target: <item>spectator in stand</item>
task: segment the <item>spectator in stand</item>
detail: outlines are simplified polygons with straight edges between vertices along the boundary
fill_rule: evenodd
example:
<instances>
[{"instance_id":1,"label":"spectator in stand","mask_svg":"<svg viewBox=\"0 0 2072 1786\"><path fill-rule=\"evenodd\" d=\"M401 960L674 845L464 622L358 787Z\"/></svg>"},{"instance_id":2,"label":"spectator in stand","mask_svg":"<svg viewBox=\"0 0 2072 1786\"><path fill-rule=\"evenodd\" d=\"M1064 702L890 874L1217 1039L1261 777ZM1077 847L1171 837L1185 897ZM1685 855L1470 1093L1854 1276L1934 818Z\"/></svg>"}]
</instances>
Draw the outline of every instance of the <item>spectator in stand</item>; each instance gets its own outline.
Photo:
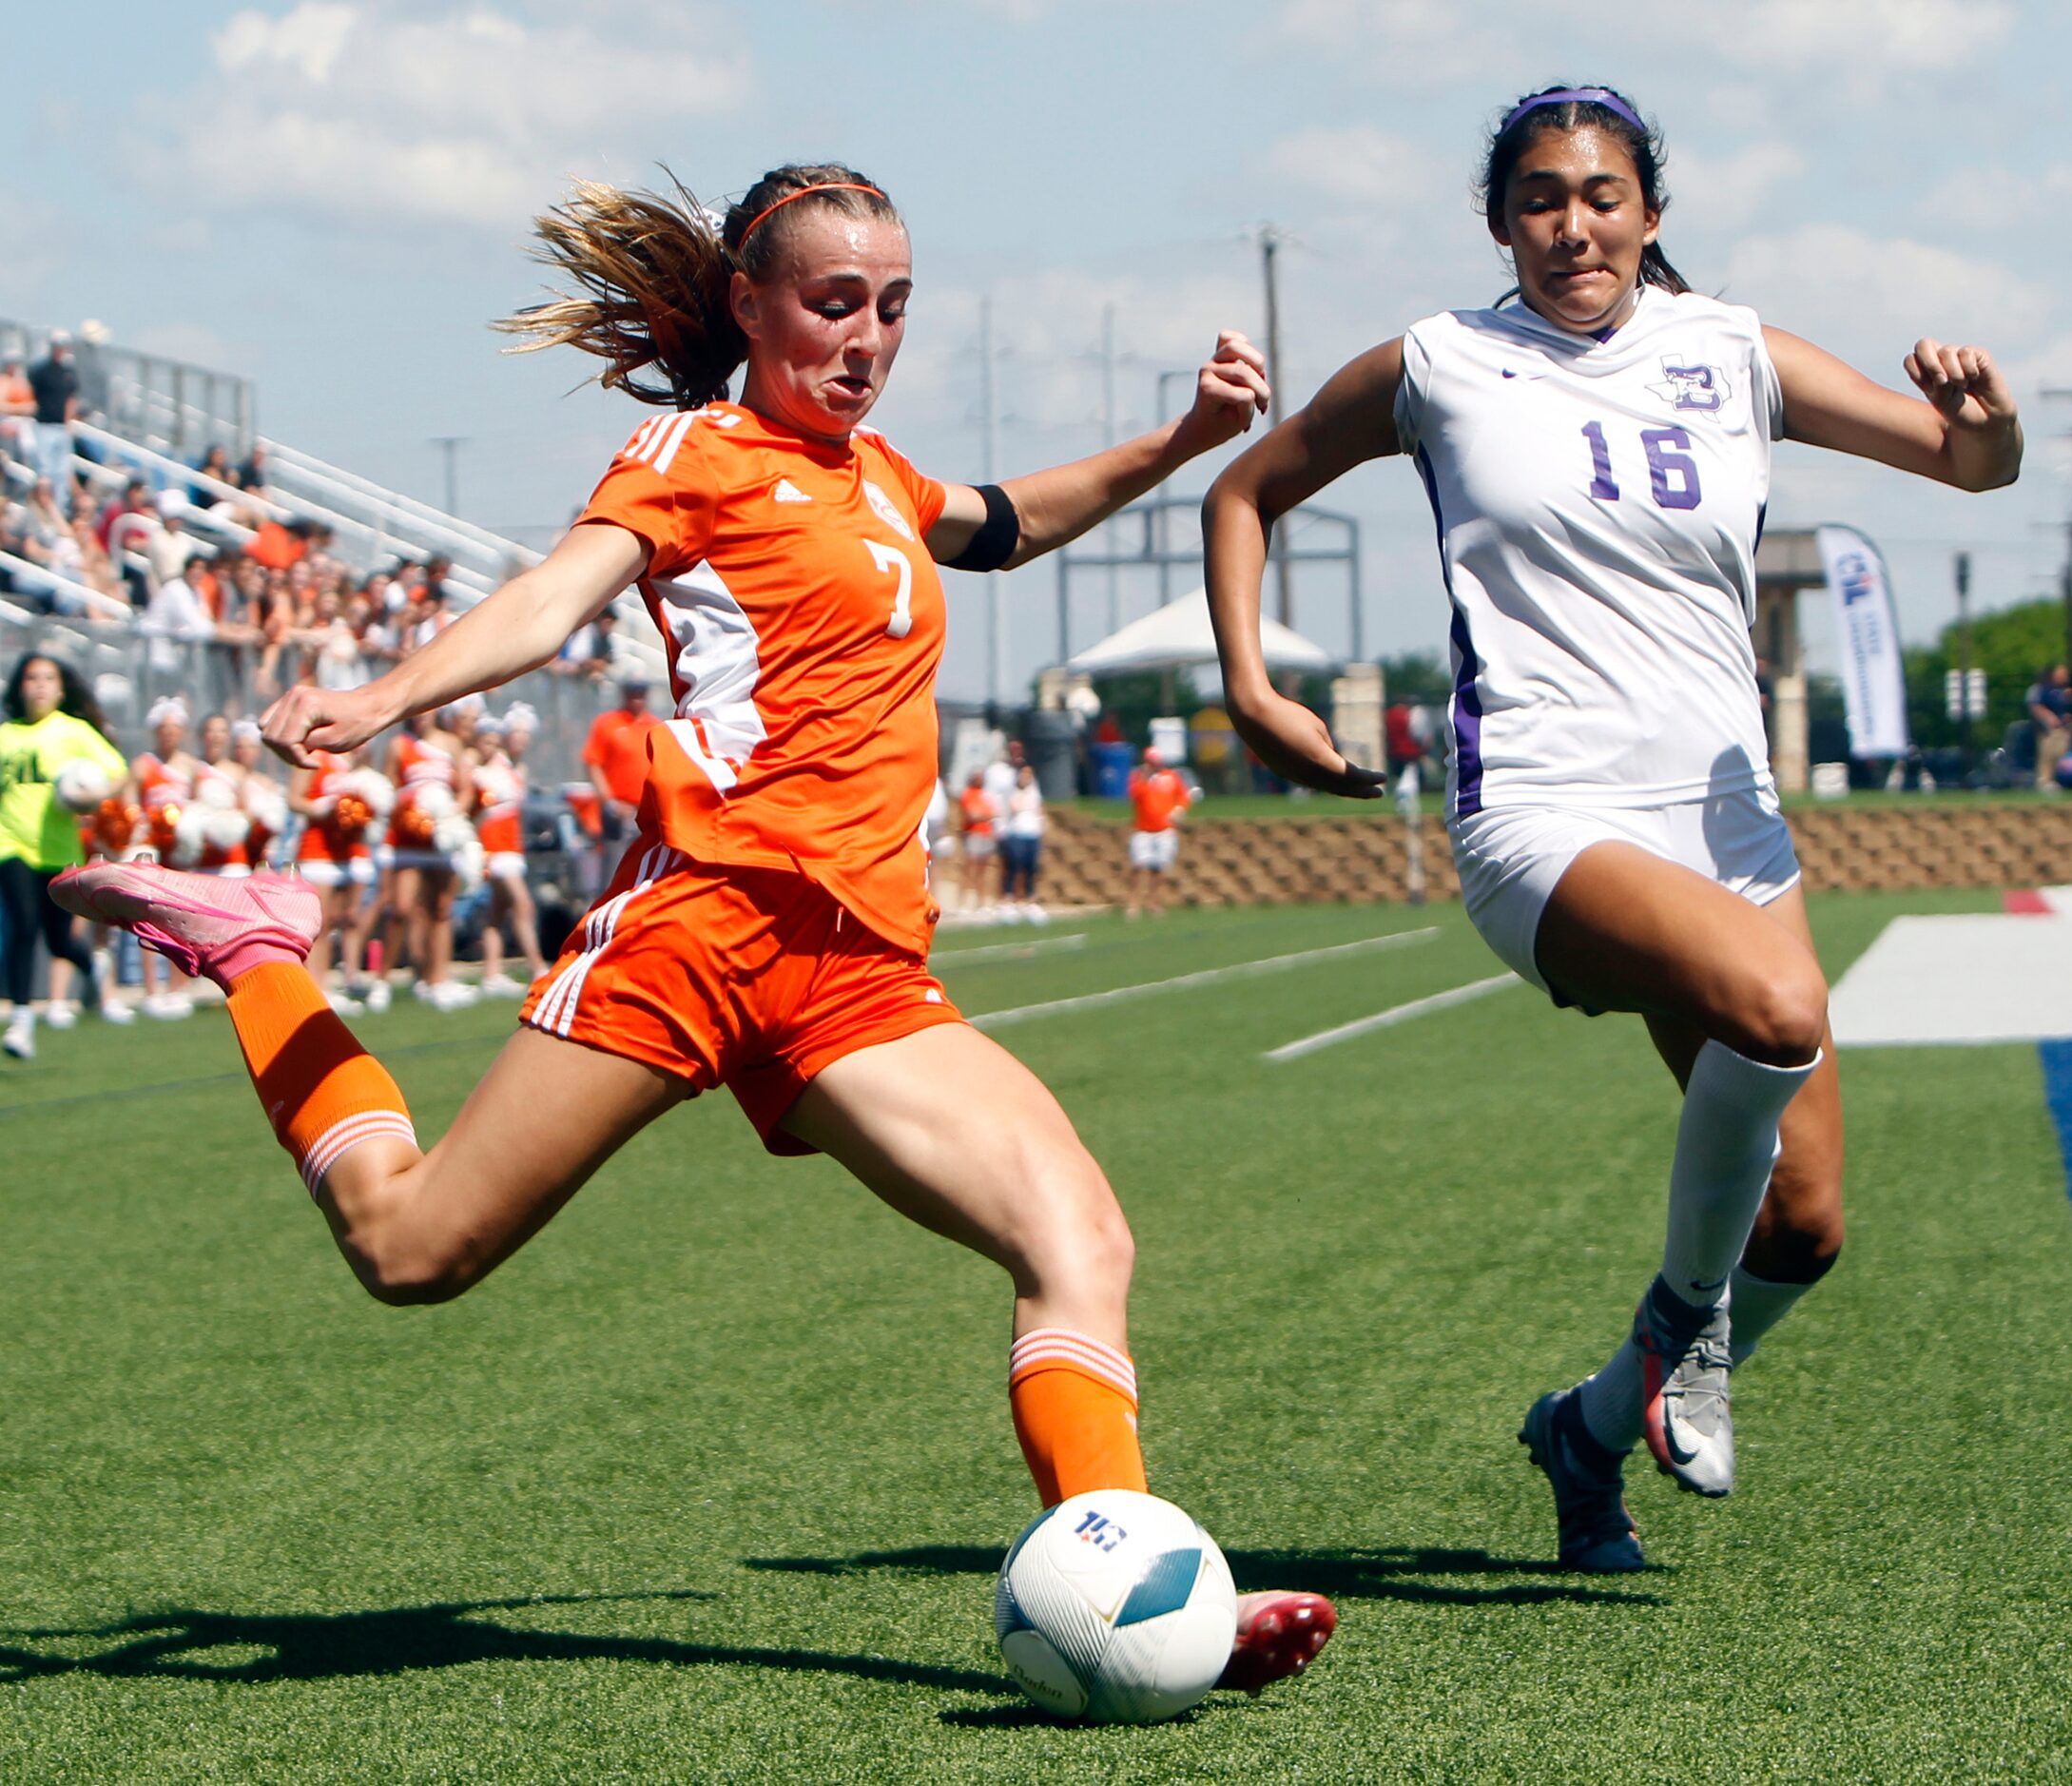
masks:
<instances>
[{"instance_id":1,"label":"spectator in stand","mask_svg":"<svg viewBox=\"0 0 2072 1786\"><path fill-rule=\"evenodd\" d=\"M245 460L237 467L230 480L247 495L263 496L267 487L265 467L266 454L262 445L254 442Z\"/></svg>"},{"instance_id":2,"label":"spectator in stand","mask_svg":"<svg viewBox=\"0 0 2072 1786\"><path fill-rule=\"evenodd\" d=\"M1003 901L1009 915L1041 921L1045 915L1036 901L1036 887L1042 840L1046 826L1043 797L1033 766L1023 763L1018 769L1016 785L1010 796L1000 849L1003 870Z\"/></svg>"},{"instance_id":3,"label":"spectator in stand","mask_svg":"<svg viewBox=\"0 0 2072 1786\"><path fill-rule=\"evenodd\" d=\"M82 514L71 524L69 548L53 556L52 570L89 590L97 599L91 606L91 618L127 620L133 610L128 586L96 535L91 522Z\"/></svg>"},{"instance_id":4,"label":"spectator in stand","mask_svg":"<svg viewBox=\"0 0 2072 1786\"><path fill-rule=\"evenodd\" d=\"M1133 880L1125 917L1135 918L1147 907L1155 916L1162 914L1168 878L1177 859L1178 825L1192 802L1190 788L1176 771L1166 766L1158 750L1146 749L1140 767L1132 773L1127 788L1134 809L1134 826L1128 845Z\"/></svg>"},{"instance_id":5,"label":"spectator in stand","mask_svg":"<svg viewBox=\"0 0 2072 1786\"><path fill-rule=\"evenodd\" d=\"M615 865L622 842L633 831L649 770L648 731L661 722L648 708L649 686L646 676L631 674L620 678L620 705L596 715L586 741L582 757L600 806L602 870L608 876Z\"/></svg>"},{"instance_id":6,"label":"spectator in stand","mask_svg":"<svg viewBox=\"0 0 2072 1786\"><path fill-rule=\"evenodd\" d=\"M484 716L477 724L480 758L474 782L478 837L484 853L484 870L492 899L482 936L484 973L480 987L484 997L523 997L528 985L547 972L537 938L536 913L527 882L522 811L528 784L523 761L536 725L536 714L528 704L514 703L501 720ZM507 917L527 970L527 982L518 981L504 971L503 925Z\"/></svg>"},{"instance_id":7,"label":"spectator in stand","mask_svg":"<svg viewBox=\"0 0 2072 1786\"><path fill-rule=\"evenodd\" d=\"M70 527L57 503L54 490L48 478L38 476L26 498L8 504L5 519L6 531L16 543L11 549L37 564L53 569L53 555L63 548L70 551Z\"/></svg>"},{"instance_id":8,"label":"spectator in stand","mask_svg":"<svg viewBox=\"0 0 2072 1786\"><path fill-rule=\"evenodd\" d=\"M612 642L616 635L617 617L613 609L608 606L593 620L571 634L550 668L557 673L585 675L593 680L604 680L612 670Z\"/></svg>"},{"instance_id":9,"label":"spectator in stand","mask_svg":"<svg viewBox=\"0 0 2072 1786\"><path fill-rule=\"evenodd\" d=\"M2026 692L2025 701L2036 739L2036 787L2054 791L2060 786L2055 774L2060 762L2072 747L2072 678L2063 663L2045 668Z\"/></svg>"},{"instance_id":10,"label":"spectator in stand","mask_svg":"<svg viewBox=\"0 0 2072 1786\"><path fill-rule=\"evenodd\" d=\"M36 464L36 402L34 391L23 371L24 359L18 351L0 356L0 452L28 465Z\"/></svg>"},{"instance_id":11,"label":"spectator in stand","mask_svg":"<svg viewBox=\"0 0 2072 1786\"><path fill-rule=\"evenodd\" d=\"M148 656L153 669L169 670L178 667L183 658L174 641L206 640L215 637L215 623L205 605L183 574L166 578L151 595L143 614L139 630L154 636Z\"/></svg>"},{"instance_id":12,"label":"spectator in stand","mask_svg":"<svg viewBox=\"0 0 2072 1786\"><path fill-rule=\"evenodd\" d=\"M189 497L194 506L204 509L212 508L224 499L219 492L200 480L205 478L216 484L235 486L235 472L231 465L227 447L218 443L209 447L192 467L198 475L197 480L189 487Z\"/></svg>"},{"instance_id":13,"label":"spectator in stand","mask_svg":"<svg viewBox=\"0 0 2072 1786\"><path fill-rule=\"evenodd\" d=\"M452 624L456 616L450 611L448 586L442 577L436 580L428 580L417 592L407 613L403 636L405 653L421 649Z\"/></svg>"},{"instance_id":14,"label":"spectator in stand","mask_svg":"<svg viewBox=\"0 0 2072 1786\"><path fill-rule=\"evenodd\" d=\"M73 449L73 426L79 416L79 377L72 354L70 333L56 329L50 333L46 358L31 366L27 375L34 404L36 470L50 480L62 509L68 514L72 512L74 484L70 464Z\"/></svg>"},{"instance_id":15,"label":"spectator in stand","mask_svg":"<svg viewBox=\"0 0 2072 1786\"><path fill-rule=\"evenodd\" d=\"M5 906L5 992L12 1010L3 1041L6 1053L26 1060L34 1055L34 1018L31 1002L34 950L40 935L51 958L46 1020L52 1028L69 1028L73 1015L66 998L73 970L92 983L92 959L73 931L71 916L48 897L55 874L84 860L77 817L55 800L57 775L69 764L82 759L101 768L112 790L124 787L129 767L107 735L105 725L84 678L57 659L33 651L16 663L0 702L0 904ZM100 1009L116 1021L129 1021L128 1011L107 1000L104 987Z\"/></svg>"},{"instance_id":16,"label":"spectator in stand","mask_svg":"<svg viewBox=\"0 0 2072 1786\"><path fill-rule=\"evenodd\" d=\"M284 571L307 556L316 529L312 523L300 519L283 523L269 515L261 518L254 529L254 536L244 547L245 555L268 571Z\"/></svg>"},{"instance_id":17,"label":"spectator in stand","mask_svg":"<svg viewBox=\"0 0 2072 1786\"><path fill-rule=\"evenodd\" d=\"M189 563L204 549L186 529L186 514L190 505L184 491L170 489L159 493L155 504L157 526L145 534L140 546L146 562L147 586L153 592L169 577L186 577Z\"/></svg>"}]
</instances>

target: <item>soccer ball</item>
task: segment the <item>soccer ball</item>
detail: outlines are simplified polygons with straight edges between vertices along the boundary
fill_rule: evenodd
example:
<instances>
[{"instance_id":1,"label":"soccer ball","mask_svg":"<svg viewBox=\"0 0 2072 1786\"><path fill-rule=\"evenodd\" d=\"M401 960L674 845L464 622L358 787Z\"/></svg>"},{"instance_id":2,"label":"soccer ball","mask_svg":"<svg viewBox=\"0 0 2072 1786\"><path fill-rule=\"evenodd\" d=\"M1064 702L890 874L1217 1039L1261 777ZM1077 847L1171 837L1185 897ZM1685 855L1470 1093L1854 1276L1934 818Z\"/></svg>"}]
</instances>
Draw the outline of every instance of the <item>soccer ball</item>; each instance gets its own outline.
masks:
<instances>
[{"instance_id":1,"label":"soccer ball","mask_svg":"<svg viewBox=\"0 0 2072 1786\"><path fill-rule=\"evenodd\" d=\"M1083 1493L1044 1511L1017 1540L1000 1568L996 1596L996 1629L1009 1674L1031 1699L1052 1714L1104 1722L1150 1722L1171 1718L1199 1702L1229 1661L1236 1627L1236 1591L1227 1562L1210 1535L1183 1509L1152 1496L1123 1489Z\"/></svg>"},{"instance_id":2,"label":"soccer ball","mask_svg":"<svg viewBox=\"0 0 2072 1786\"><path fill-rule=\"evenodd\" d=\"M83 815L94 811L110 793L110 780L106 770L93 761L80 759L67 764L59 770L54 783L54 791L59 802L71 811Z\"/></svg>"}]
</instances>

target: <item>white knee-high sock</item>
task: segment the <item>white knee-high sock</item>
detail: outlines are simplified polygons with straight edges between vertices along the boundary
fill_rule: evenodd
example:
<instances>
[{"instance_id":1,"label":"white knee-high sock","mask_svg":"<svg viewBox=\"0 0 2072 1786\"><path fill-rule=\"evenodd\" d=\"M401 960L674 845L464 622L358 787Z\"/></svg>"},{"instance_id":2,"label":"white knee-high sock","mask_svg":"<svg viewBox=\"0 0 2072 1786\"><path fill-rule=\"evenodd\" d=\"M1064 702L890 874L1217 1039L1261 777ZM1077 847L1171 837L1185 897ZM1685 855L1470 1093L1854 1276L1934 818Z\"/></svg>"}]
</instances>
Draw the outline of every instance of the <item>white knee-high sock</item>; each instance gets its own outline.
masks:
<instances>
[{"instance_id":1,"label":"white knee-high sock","mask_svg":"<svg viewBox=\"0 0 2072 1786\"><path fill-rule=\"evenodd\" d=\"M1694 1308L1709 1310L1726 1298L1729 1280L1754 1223L1778 1150L1778 1124L1787 1106L1819 1062L1785 1069L1752 1061L1714 1039L1699 1051L1687 1086L1671 1175L1668 1222L1661 1279L1672 1293ZM1604 1369L1582 1385L1582 1409L1590 1433L1610 1449L1624 1452L1637 1444L1642 1432L1642 1376L1640 1352L1629 1334Z\"/></svg>"},{"instance_id":2,"label":"white knee-high sock","mask_svg":"<svg viewBox=\"0 0 2072 1786\"><path fill-rule=\"evenodd\" d=\"M1750 1272L1744 1265L1736 1265L1731 1276L1732 1318L1731 1350L1733 1365L1738 1367L1755 1348L1760 1339L1785 1316L1813 1285L1806 1282L1789 1283L1762 1279Z\"/></svg>"},{"instance_id":3,"label":"white knee-high sock","mask_svg":"<svg viewBox=\"0 0 2072 1786\"><path fill-rule=\"evenodd\" d=\"M1813 1072L1820 1058L1800 1067L1774 1067L1750 1059L1714 1039L1699 1051L1687 1085L1670 1183L1669 1212L1662 1274L1673 1292L1697 1308L1716 1305L1748 1240L1778 1152L1778 1127L1786 1108Z\"/></svg>"}]
</instances>

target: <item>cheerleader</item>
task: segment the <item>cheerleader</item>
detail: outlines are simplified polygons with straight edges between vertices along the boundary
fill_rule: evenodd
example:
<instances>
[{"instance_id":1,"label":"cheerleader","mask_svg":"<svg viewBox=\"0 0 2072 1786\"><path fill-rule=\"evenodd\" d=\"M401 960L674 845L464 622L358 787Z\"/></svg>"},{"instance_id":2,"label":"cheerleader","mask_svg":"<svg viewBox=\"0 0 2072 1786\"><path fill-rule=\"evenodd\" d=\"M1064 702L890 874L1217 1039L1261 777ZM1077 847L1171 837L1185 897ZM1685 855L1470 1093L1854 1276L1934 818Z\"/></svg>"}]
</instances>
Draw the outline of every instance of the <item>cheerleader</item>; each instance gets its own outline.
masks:
<instances>
[{"instance_id":1,"label":"cheerleader","mask_svg":"<svg viewBox=\"0 0 2072 1786\"><path fill-rule=\"evenodd\" d=\"M485 716L477 724L478 761L474 774L476 824L490 892L490 907L482 940L484 973L479 991L486 997L523 997L528 982L537 980L547 969L538 945L535 908L527 882L523 829L523 807L529 785L523 760L537 721L532 707L517 702L499 719ZM504 973L502 924L507 917L529 971L526 983Z\"/></svg>"},{"instance_id":2,"label":"cheerleader","mask_svg":"<svg viewBox=\"0 0 2072 1786\"><path fill-rule=\"evenodd\" d=\"M386 767L397 795L387 836L391 868L384 914L387 937L384 966L392 967L406 938L415 980L415 996L441 1010L474 1002L474 989L450 980L456 876L451 819L463 812L472 797L472 775L463 742L446 723L452 712L446 709L436 717L425 712L411 715L390 746Z\"/></svg>"},{"instance_id":3,"label":"cheerleader","mask_svg":"<svg viewBox=\"0 0 2072 1786\"><path fill-rule=\"evenodd\" d=\"M310 764L292 770L286 797L287 809L303 821L294 862L297 874L320 894L322 918L309 957L309 969L335 1009L345 1014L386 1007L386 983L374 979L364 1001L339 981L341 974L350 977L358 965L375 913L367 896L376 880L369 833L379 818L383 777L359 767L346 754L320 750L310 753Z\"/></svg>"},{"instance_id":4,"label":"cheerleader","mask_svg":"<svg viewBox=\"0 0 2072 1786\"><path fill-rule=\"evenodd\" d=\"M257 721L242 717L231 728L231 755L241 773L242 804L249 821L245 853L255 868L264 866L282 839L290 821L283 785L265 767L273 760L265 752L262 734Z\"/></svg>"},{"instance_id":5,"label":"cheerleader","mask_svg":"<svg viewBox=\"0 0 2072 1786\"><path fill-rule=\"evenodd\" d=\"M145 721L155 747L138 755L130 768L143 816L144 830L131 845L132 854L184 866L192 865L199 854L187 855L179 828L193 796L201 764L184 747L190 721L185 703L177 695L161 697L146 710ZM193 1015L192 979L146 945L142 952L143 995L138 1009L159 1020L178 1020ZM189 844L200 843L190 825Z\"/></svg>"}]
</instances>

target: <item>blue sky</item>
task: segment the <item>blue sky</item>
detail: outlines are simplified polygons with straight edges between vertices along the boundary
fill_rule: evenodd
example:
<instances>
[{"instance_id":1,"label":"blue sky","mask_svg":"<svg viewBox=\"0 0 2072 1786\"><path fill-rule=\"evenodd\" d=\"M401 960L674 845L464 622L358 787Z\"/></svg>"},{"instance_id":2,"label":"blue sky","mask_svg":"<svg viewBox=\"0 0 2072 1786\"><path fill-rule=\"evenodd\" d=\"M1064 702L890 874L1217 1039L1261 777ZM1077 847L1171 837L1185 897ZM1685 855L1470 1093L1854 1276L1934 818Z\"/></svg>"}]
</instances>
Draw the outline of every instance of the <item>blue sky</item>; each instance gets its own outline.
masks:
<instances>
[{"instance_id":1,"label":"blue sky","mask_svg":"<svg viewBox=\"0 0 2072 1786\"><path fill-rule=\"evenodd\" d=\"M269 434L436 500L442 479L432 436L461 435L461 510L486 525L543 531L567 518L639 415L626 400L578 391L575 357L506 358L483 323L538 290L522 252L527 221L572 174L639 184L663 161L703 196L733 194L777 161L840 156L886 184L911 221L919 288L905 351L877 419L923 468L953 479L979 476L978 312L990 297L998 349L1002 475L1079 455L1101 444L1101 315L1114 306L1117 405L1126 430L1154 419L1158 373L1198 360L1220 324L1263 331L1255 230L1269 220L1295 239L1282 258L1283 391L1297 403L1337 364L1433 309L1489 301L1507 281L1467 194L1483 126L1507 99L1559 78L1611 82L1667 127L1672 202L1663 243L1694 284L1748 303L1888 381L1920 333L1991 346L2017 383L2031 434L2028 468L2015 491L1970 498L1801 448L1779 451L1772 525L1853 520L1887 548L1908 636L1926 639L1951 613L1949 553L1972 549L1980 604L1998 607L2051 587L2072 494L2062 446L2072 404L2039 400L2042 384L2072 385L2072 147L2060 127L2072 22L2043 0L1749 0L1608 12L1602 24L1520 5L1404 0L994 0L751 4L744 0L327 0L112 4L15 10L7 35L22 68L0 183L0 314L52 323L104 319L118 340L251 375ZM1321 499L1362 518L1369 647L1443 650L1445 616L1422 493L1404 465L1367 466ZM1042 563L1011 577L1011 671L1017 687L1053 652L1055 575ZM977 582L955 590L946 692L982 693L987 668ZM1323 571L1298 586L1298 625L1335 649L1346 643L1344 594ZM1106 586L1089 575L1073 617L1075 646L1102 631ZM1816 664L1830 659L1831 628L1816 612L1806 629ZM1127 613L1152 604L1150 583L1123 586ZM1205 461L1173 486L1198 494L1214 469Z\"/></svg>"}]
</instances>

